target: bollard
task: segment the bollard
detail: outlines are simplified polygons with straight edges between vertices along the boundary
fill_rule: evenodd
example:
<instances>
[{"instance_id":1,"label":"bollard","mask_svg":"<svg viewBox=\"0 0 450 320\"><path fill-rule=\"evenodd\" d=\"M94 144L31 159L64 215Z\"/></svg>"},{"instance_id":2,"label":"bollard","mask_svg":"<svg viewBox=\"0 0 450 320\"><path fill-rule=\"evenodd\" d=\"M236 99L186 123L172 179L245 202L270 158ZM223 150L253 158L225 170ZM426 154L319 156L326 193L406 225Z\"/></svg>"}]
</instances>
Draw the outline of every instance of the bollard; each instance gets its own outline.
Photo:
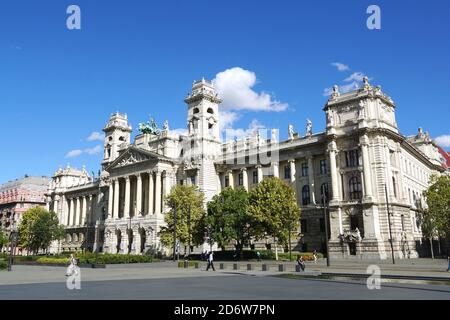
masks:
<instances>
[{"instance_id":1,"label":"bollard","mask_svg":"<svg viewBox=\"0 0 450 320\"><path fill-rule=\"evenodd\" d=\"M279 272L285 272L286 270L286 265L282 264L281 264L278 266Z\"/></svg>"},{"instance_id":2,"label":"bollard","mask_svg":"<svg viewBox=\"0 0 450 320\"><path fill-rule=\"evenodd\" d=\"M265 264L262 264L262 271L269 271L269 265Z\"/></svg>"},{"instance_id":3,"label":"bollard","mask_svg":"<svg viewBox=\"0 0 450 320\"><path fill-rule=\"evenodd\" d=\"M185 269L189 268L189 261L184 261L184 267Z\"/></svg>"},{"instance_id":4,"label":"bollard","mask_svg":"<svg viewBox=\"0 0 450 320\"><path fill-rule=\"evenodd\" d=\"M220 270L224 270L225 268L225 264L224 263L220 263Z\"/></svg>"},{"instance_id":5,"label":"bollard","mask_svg":"<svg viewBox=\"0 0 450 320\"><path fill-rule=\"evenodd\" d=\"M239 270L239 264L238 263L234 263L233 266L233 270Z\"/></svg>"},{"instance_id":6,"label":"bollard","mask_svg":"<svg viewBox=\"0 0 450 320\"><path fill-rule=\"evenodd\" d=\"M254 265L252 264L247 264L247 271L253 271L254 269Z\"/></svg>"}]
</instances>

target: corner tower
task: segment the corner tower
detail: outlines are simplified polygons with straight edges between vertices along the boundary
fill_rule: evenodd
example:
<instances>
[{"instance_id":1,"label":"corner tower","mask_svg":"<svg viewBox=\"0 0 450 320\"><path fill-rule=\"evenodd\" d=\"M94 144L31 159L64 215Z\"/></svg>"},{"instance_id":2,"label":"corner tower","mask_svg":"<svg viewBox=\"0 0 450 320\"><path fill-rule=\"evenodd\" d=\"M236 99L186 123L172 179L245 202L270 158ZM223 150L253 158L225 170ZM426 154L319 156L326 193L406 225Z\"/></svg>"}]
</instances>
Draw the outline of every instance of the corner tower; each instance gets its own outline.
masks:
<instances>
[{"instance_id":1,"label":"corner tower","mask_svg":"<svg viewBox=\"0 0 450 320\"><path fill-rule=\"evenodd\" d=\"M194 183L199 186L199 190L205 193L206 202L211 200L214 195L218 193L219 188L216 170L214 165L214 161L220 153L221 144L219 122L219 105L222 101L216 92L212 83L203 79L193 83L192 92L186 97L185 101L188 106L188 131L189 155L187 159L190 170L189 175Z\"/></svg>"},{"instance_id":2,"label":"corner tower","mask_svg":"<svg viewBox=\"0 0 450 320\"><path fill-rule=\"evenodd\" d=\"M128 118L126 114L121 114L117 112L117 113L111 115L108 122L103 130L105 132L104 149L104 159L102 163L103 168L104 168L116 159L119 155L119 151L124 147L129 145L131 140L131 136L132 128L128 121Z\"/></svg>"}]
</instances>

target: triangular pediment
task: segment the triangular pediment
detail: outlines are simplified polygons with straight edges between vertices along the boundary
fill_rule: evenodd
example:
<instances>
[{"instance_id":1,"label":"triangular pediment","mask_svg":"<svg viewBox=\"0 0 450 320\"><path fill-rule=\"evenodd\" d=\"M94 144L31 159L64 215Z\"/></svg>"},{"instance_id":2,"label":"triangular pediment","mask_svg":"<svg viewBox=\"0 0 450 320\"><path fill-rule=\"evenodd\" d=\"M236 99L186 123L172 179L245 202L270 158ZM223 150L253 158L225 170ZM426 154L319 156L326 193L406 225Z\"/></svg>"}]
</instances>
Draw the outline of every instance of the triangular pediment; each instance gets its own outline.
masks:
<instances>
[{"instance_id":1,"label":"triangular pediment","mask_svg":"<svg viewBox=\"0 0 450 320\"><path fill-rule=\"evenodd\" d=\"M117 168L129 166L139 163L153 160L154 162L161 161L166 161L170 159L162 155L149 151L134 147L135 146L130 146L126 151L122 152L122 154L105 169L108 171Z\"/></svg>"}]
</instances>

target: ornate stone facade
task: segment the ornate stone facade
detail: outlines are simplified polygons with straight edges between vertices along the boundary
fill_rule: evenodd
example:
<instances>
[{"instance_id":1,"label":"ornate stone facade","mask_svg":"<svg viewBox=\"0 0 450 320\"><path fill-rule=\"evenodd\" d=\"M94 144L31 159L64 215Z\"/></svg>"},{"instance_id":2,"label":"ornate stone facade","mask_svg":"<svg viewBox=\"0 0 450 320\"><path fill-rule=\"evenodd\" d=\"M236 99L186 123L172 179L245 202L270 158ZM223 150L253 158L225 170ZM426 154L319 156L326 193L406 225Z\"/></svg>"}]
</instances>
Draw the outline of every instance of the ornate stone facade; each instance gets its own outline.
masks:
<instances>
[{"instance_id":1,"label":"ornate stone facade","mask_svg":"<svg viewBox=\"0 0 450 320\"><path fill-rule=\"evenodd\" d=\"M219 129L219 105L221 101L210 82L203 80L194 82L192 90L185 100L188 107L186 136L171 132L167 120L162 130L144 130L131 142L132 129L125 114L114 113L105 127L105 151L101 174L95 182L83 171L60 170L55 174L48 193L50 206L56 209L67 228L68 237L60 249L74 249L86 246L94 250L115 253L144 253L164 250L157 235L164 223L164 216L168 209L164 205L164 198L176 184L196 184L208 201L226 187L243 187L248 190L259 183L267 176L281 177L295 188L302 211L301 231L294 244L297 250L325 250L325 222L329 230L330 253L333 257L386 258L390 257L390 241L385 189L390 205L392 235L396 257L417 257L421 239L418 215L424 203L422 193L426 188L431 174L445 172L436 154L437 146L431 140L418 135L417 139L400 135L395 117L395 103L378 87L373 88L365 78L363 88L343 95L336 86L324 108L326 125L326 132L314 133L312 122L307 122L306 135L296 134L292 125L288 127L288 140L280 141L278 133L272 129L270 138L266 139L258 132L241 140L222 142ZM328 219L324 218L323 199L329 212Z\"/></svg>"}]
</instances>

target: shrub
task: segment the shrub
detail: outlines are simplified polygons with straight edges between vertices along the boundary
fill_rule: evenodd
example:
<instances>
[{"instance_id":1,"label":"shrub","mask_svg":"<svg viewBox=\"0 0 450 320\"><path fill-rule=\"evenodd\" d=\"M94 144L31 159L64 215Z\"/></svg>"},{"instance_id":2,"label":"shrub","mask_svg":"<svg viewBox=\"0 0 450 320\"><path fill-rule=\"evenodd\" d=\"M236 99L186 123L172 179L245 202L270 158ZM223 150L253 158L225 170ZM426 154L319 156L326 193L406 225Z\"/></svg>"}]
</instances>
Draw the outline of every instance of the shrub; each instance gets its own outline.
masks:
<instances>
[{"instance_id":1,"label":"shrub","mask_svg":"<svg viewBox=\"0 0 450 320\"><path fill-rule=\"evenodd\" d=\"M69 259L65 258L61 258L45 257L41 257L36 260L37 263L42 264L64 264L64 265L69 263Z\"/></svg>"},{"instance_id":2,"label":"shrub","mask_svg":"<svg viewBox=\"0 0 450 320\"><path fill-rule=\"evenodd\" d=\"M0 270L4 270L7 269L8 264L7 263L5 260L0 258Z\"/></svg>"}]
</instances>

